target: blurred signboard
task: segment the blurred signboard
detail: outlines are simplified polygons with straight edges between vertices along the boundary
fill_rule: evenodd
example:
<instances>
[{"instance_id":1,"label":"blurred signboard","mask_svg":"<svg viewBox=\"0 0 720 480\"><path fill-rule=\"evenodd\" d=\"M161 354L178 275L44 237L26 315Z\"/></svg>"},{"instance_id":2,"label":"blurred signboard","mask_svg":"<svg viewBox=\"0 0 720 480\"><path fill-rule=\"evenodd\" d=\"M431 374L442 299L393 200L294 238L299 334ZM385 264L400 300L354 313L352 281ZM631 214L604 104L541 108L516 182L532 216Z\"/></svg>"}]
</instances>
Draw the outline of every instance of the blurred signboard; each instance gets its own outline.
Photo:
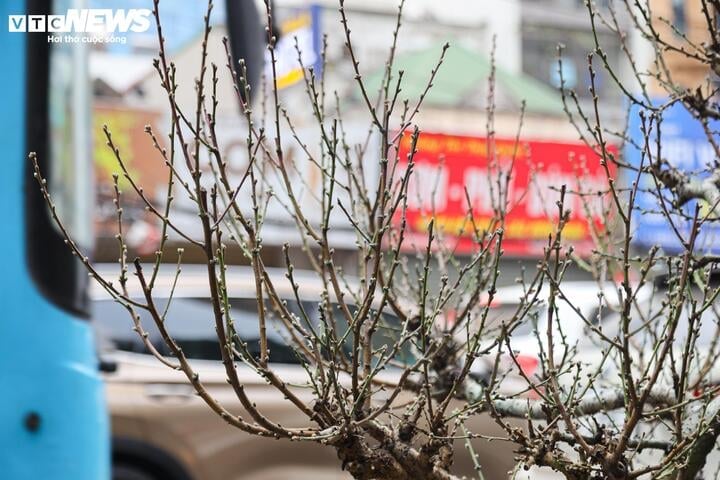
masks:
<instances>
[{"instance_id":1,"label":"blurred signboard","mask_svg":"<svg viewBox=\"0 0 720 480\"><path fill-rule=\"evenodd\" d=\"M93 126L94 138L93 153L96 181L95 236L100 239L113 238L117 233L117 212L113 201L115 197L113 181L113 174L118 174L118 183L121 191L125 234L128 245L143 254L153 252L159 239L158 221L152 215L145 211L145 205L142 200L133 190L127 179L123 175L113 152L106 144L106 138L103 133L103 125L107 125L112 135L113 142L120 152L121 157L129 173L137 184L142 186L148 200L155 202L163 194L167 184L168 174L162 158L145 131L146 124L152 126L156 132L160 117L160 113L147 109L95 102L93 109ZM158 140L163 148L164 135L158 135Z\"/></svg>"},{"instance_id":2,"label":"blurred signboard","mask_svg":"<svg viewBox=\"0 0 720 480\"><path fill-rule=\"evenodd\" d=\"M280 23L280 35L275 48L275 70L278 88L283 89L303 81L303 67L308 68L312 67L319 78L322 67L321 55L322 51L322 44L320 24L320 8L316 4L308 8L294 11L294 14ZM273 76L270 52L266 50L266 77L271 81ZM298 49L300 53L300 60L298 56Z\"/></svg>"},{"instance_id":3,"label":"blurred signboard","mask_svg":"<svg viewBox=\"0 0 720 480\"><path fill-rule=\"evenodd\" d=\"M650 174L642 174L640 178L633 219L634 227L633 242L636 247L645 248L656 245L662 247L667 253L675 253L684 249L678 233L685 239L689 238L692 220L698 201L690 201L684 206L682 215L670 215L675 230L662 210L660 195L669 202L673 197L667 189L660 189ZM692 177L701 178L709 176L715 160L715 153L704 128L681 103L677 102L663 111L660 126L661 156L672 166ZM648 136L643 133L642 121L639 107L634 105L630 112L628 124L628 135L632 142L627 142L625 149L625 157L632 166L648 165L648 157L641 151L649 148L654 161L657 150L657 124L653 121L651 127L649 121L650 113L646 111L645 130L649 131ZM700 230L695 246L697 251L720 253L720 222L710 219ZM711 207L704 201L700 201L701 214ZM711 123L710 128L716 132L719 126ZM658 99L655 104L662 105L665 101Z\"/></svg>"},{"instance_id":4,"label":"blurred signboard","mask_svg":"<svg viewBox=\"0 0 720 480\"><path fill-rule=\"evenodd\" d=\"M404 246L409 249L424 248L427 242L427 228L431 217L443 233L446 246L459 254L468 254L477 249L473 236L473 227L468 214L468 197L471 205L475 224L481 230L489 225L494 216L492 199L498 197L498 177L511 172L507 186L508 209L505 220L503 249L506 254L517 256L533 256L541 254L547 245L548 235L556 230L558 218L559 187L564 184L569 191L597 192L607 190L607 178L596 153L585 144L536 141L516 141L512 139L496 138L490 143L487 138L427 133L421 133L418 141L414 172L408 187L408 203L406 215L409 235ZM596 195L582 197L569 193L566 197L565 208L571 210L570 218L563 232L563 239L574 246L577 252L587 254L593 246L591 231L592 224L600 228L604 225L599 204L604 198ZM406 134L400 142L399 157L404 162L411 147L411 138Z\"/></svg>"}]
</instances>

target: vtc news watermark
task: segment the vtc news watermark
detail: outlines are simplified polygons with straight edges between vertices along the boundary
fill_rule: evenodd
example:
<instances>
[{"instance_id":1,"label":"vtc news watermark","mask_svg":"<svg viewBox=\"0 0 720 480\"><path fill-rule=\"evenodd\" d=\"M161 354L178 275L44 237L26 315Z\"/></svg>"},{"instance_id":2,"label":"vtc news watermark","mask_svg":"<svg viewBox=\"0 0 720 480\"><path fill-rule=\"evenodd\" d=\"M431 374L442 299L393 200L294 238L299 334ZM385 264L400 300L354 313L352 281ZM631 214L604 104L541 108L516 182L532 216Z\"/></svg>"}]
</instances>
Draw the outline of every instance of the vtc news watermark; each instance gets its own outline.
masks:
<instances>
[{"instance_id":1,"label":"vtc news watermark","mask_svg":"<svg viewBox=\"0 0 720 480\"><path fill-rule=\"evenodd\" d=\"M128 38L124 34L130 32L139 33L147 31L150 27L151 10L147 9L68 9L65 14L55 15L8 15L8 31L22 33L48 33L48 43L126 43Z\"/></svg>"}]
</instances>

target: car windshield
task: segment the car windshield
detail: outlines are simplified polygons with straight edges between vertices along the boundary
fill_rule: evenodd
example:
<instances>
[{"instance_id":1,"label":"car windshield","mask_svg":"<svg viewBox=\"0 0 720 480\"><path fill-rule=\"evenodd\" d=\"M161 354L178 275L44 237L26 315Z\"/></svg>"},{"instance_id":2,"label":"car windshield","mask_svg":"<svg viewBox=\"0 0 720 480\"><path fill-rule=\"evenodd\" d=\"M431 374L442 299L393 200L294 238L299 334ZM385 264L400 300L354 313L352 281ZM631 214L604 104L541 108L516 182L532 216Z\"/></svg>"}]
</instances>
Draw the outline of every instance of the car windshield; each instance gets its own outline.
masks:
<instances>
[{"instance_id":1,"label":"car windshield","mask_svg":"<svg viewBox=\"0 0 720 480\"><path fill-rule=\"evenodd\" d=\"M534 331L545 332L547 324L548 311L547 294L541 295L530 305L522 304L517 301L508 302L494 301L490 306L486 322L489 333L497 333L497 329L503 324L510 325L514 317L519 316L521 321L513 324L511 335L516 338L535 336ZM563 335L574 340L579 340L586 329L588 323L602 322L601 311L598 307L598 301L594 298L590 300L586 299L572 306L564 297L558 296L555 303L556 308L554 318L559 321L560 330L556 329L556 333ZM569 291L564 293L569 296ZM479 315L483 315L481 310Z\"/></svg>"},{"instance_id":2,"label":"car windshield","mask_svg":"<svg viewBox=\"0 0 720 480\"><path fill-rule=\"evenodd\" d=\"M520 308L524 308L517 302L505 303L493 302L488 309L487 316L485 323L487 330L494 331L502 326L503 324L508 325L517 314ZM539 305L531 308L530 313L524 317L522 321L516 324L512 331L512 336L522 336L529 335L533 332L537 325L541 323L545 316L545 311ZM478 314L482 319L483 309Z\"/></svg>"},{"instance_id":3,"label":"car windshield","mask_svg":"<svg viewBox=\"0 0 720 480\"><path fill-rule=\"evenodd\" d=\"M168 310L166 327L188 358L196 359L219 360L221 355L216 334L212 306L208 298L174 298ZM137 333L133 331L128 312L122 306L111 300L95 301L93 313L95 329L101 342L109 342L113 347L123 351L145 353L146 349ZM257 302L252 298L236 298L231 300L233 319L238 335L245 341L251 354L256 356L259 352L259 337L257 325ZM297 363L296 354L272 322L267 332L271 360L277 363ZM150 341L162 354L169 355L170 351L163 341L155 324L148 312L138 309L143 328L148 334ZM168 299L160 298L155 300L157 308L161 313L166 307Z\"/></svg>"},{"instance_id":4,"label":"car windshield","mask_svg":"<svg viewBox=\"0 0 720 480\"><path fill-rule=\"evenodd\" d=\"M679 316L677 327L674 336L675 345L681 345L687 340L691 325L695 335L695 345L706 346L715 340L720 332L720 303L717 299L701 311L702 304L710 299L703 300L704 295L696 288L692 288L692 297L698 302L694 314L692 307L692 302L685 302ZM657 291L649 298L632 306L630 328L635 344L639 347L653 345L658 337L662 336L670 318L673 314L668 307L666 291ZM611 337L619 334L621 322L621 314L615 311L608 311L602 318L603 333Z\"/></svg>"},{"instance_id":5,"label":"car windshield","mask_svg":"<svg viewBox=\"0 0 720 480\"><path fill-rule=\"evenodd\" d=\"M174 298L168 310L166 324L168 330L188 358L208 360L221 360L221 354L218 344L211 302L208 298ZM97 300L93 307L94 328L101 347L108 347L128 352L147 353L143 342L134 330L126 308L111 300ZM246 344L250 354L257 358L259 354L259 339L257 302L255 298L237 298L230 299L232 317L237 334ZM297 364L299 361L287 331L272 310L267 308L268 323L267 332L270 361L276 363ZM373 349L381 349L393 344L400 331L398 318L388 313L383 313L374 336ZM148 338L158 351L165 355L171 354L148 312L137 308L143 328L148 334ZM302 308L313 326L322 328L323 323L320 319L318 301L302 301ZM339 311L339 307L334 305L336 327L341 336L347 329L347 324ZM395 360L406 362L412 361L409 344L405 346ZM289 311L302 318L301 308L294 300L287 300ZM155 305L161 313L166 308L167 298L156 298ZM351 349L350 340L344 344L344 350L349 353Z\"/></svg>"}]
</instances>

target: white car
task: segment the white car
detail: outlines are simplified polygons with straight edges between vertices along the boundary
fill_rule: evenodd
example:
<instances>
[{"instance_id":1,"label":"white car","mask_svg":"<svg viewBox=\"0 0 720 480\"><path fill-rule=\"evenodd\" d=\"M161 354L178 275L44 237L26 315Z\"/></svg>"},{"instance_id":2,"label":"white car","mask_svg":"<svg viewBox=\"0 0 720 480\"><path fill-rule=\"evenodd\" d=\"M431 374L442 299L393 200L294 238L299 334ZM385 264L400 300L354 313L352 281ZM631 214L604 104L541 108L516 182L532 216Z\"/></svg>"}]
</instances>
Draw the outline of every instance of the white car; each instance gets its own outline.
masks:
<instances>
[{"instance_id":1,"label":"white car","mask_svg":"<svg viewBox=\"0 0 720 480\"><path fill-rule=\"evenodd\" d=\"M558 366L569 348L573 360L582 365L586 373L600 373L592 379L595 388L622 388L622 380L617 360L606 360L603 351L608 349L608 343L602 340L600 332L609 339L615 339L621 332L622 291L619 285L586 281L562 282L553 314L552 336L554 345L554 358ZM501 355L497 391L502 395L534 396L525 377L538 383L543 376L542 358L547 358L549 309L548 305L549 287L540 290L536 301L499 350ZM667 300L668 292L663 282L648 283L638 290L631 308L630 331L635 332L631 338L631 354L633 358L633 373L636 379L642 377L641 371L656 351L657 334L662 335L669 313L663 302ZM691 379L701 376L705 384L720 384L720 362L715 361L720 353L720 295L693 323L692 330L697 330L694 356L688 369ZM492 326L511 322L525 299L533 297L535 292L528 293L520 286L500 287L490 303L486 323ZM679 361L689 333L691 302L686 302L673 337L674 358ZM473 371L477 378L488 380L495 362L498 349L496 345L492 351L474 363ZM670 438L671 434L662 424L647 424L638 429L657 439ZM588 376L577 376L572 368L566 375L560 375L560 384L581 389ZM672 375L669 357L656 384L658 390L671 389ZM658 461L659 451L646 450L633 459L639 464L649 465ZM717 448L709 457L704 471L712 479L720 463ZM618 410L595 417L603 424L605 420L622 424L624 413ZM695 287L691 290L695 299L702 297L700 290ZM494 345L494 338L489 338L485 345ZM515 360L510 356L507 343L513 353Z\"/></svg>"},{"instance_id":2,"label":"white car","mask_svg":"<svg viewBox=\"0 0 720 480\"><path fill-rule=\"evenodd\" d=\"M270 480L284 478L299 480L324 480L348 478L333 449L315 443L281 441L249 435L229 426L196 395L183 374L168 368L147 353L125 309L112 301L97 284L92 292L94 308L93 321L100 344L106 346L105 363L115 362L117 369L105 374L113 437L113 480ZM175 289L166 325L214 396L234 412L244 412L227 381L220 355L210 302L206 267L184 266L180 282ZM253 354L258 354L258 317L252 270L246 267L231 267L226 274L236 329ZM262 378L248 367L238 363L237 371L249 397L261 404L263 412L284 425L307 426L307 418ZM307 375L281 329L268 325L270 360L279 376L292 385L307 384ZM478 439L475 447L486 478L502 478L515 464L512 443L490 442ZM301 285L299 297L308 316L317 315L323 286L316 275L295 271L295 281ZM159 309L164 308L174 280L174 266L168 265L157 278L154 298ZM468 421L468 428L489 437L501 436L503 432L488 415L480 414ZM291 309L298 308L284 270L270 270L269 274L281 298L286 299ZM471 476L475 470L462 441L457 440L456 473ZM139 311L150 341L162 354L170 354L148 314ZM117 275L117 264L99 267L108 280ZM142 293L130 274L129 295L139 299ZM309 403L314 400L308 389L298 389L297 394ZM382 333L376 338L382 342Z\"/></svg>"},{"instance_id":3,"label":"white car","mask_svg":"<svg viewBox=\"0 0 720 480\"><path fill-rule=\"evenodd\" d=\"M504 393L510 393L514 390L510 385L519 381L517 387L524 388L526 382L517 371L516 361L528 377L532 378L540 367L541 354L546 355L549 349L547 332L549 316L549 304L550 288L545 284L538 292L521 285L499 287L489 303L487 296L481 303L480 309L489 308L485 324L489 334L484 342L485 350L493 346L501 333L500 327L503 323L509 329L508 342L515 357L515 361L510 357L505 340L500 350L503 354L501 360L502 371L506 373L503 388ZM565 353L565 347L577 348L582 347L584 355L591 354L593 349L588 332L592 326L614 335L611 331L615 328L611 320L621 305L616 286L611 283L599 283L591 281L570 281L562 283L559 291L555 298L555 308L553 312L553 330L554 358L559 361ZM494 364L497 346L473 365L473 371L477 377L487 379ZM638 298L644 301L649 298L652 288L642 290ZM477 318L484 313L478 311Z\"/></svg>"},{"instance_id":4,"label":"white car","mask_svg":"<svg viewBox=\"0 0 720 480\"><path fill-rule=\"evenodd\" d=\"M619 284L585 281L569 281L562 283L555 299L552 329L554 359L558 362L571 350L574 358L589 365L600 361L603 349L607 349L608 344L600 335L612 340L621 333L620 323L624 292ZM486 323L494 334L499 333L499 325L503 323L513 326L507 342L524 372L529 378L538 373L541 357L548 354L549 286L543 286L538 293L526 291L523 286L500 287L490 302ZM652 349L654 338L649 330L642 329L651 324L661 327L667 313L661 303L666 300L666 290L661 282L647 283L637 290L631 309L630 329L640 333L635 333L631 343L631 352L639 355ZM709 351L712 342L720 332L720 297L702 314L699 327L697 346ZM680 349L687 337L689 312L687 304L681 314L674 338L675 345ZM480 376L489 374L490 362L494 361L497 348L474 366L474 372ZM504 364L517 371L517 367L507 353L507 344L503 341ZM613 364L609 362L604 368L606 380L612 381ZM514 317L522 307L526 312L522 320L513 322ZM709 371L711 377L720 380L720 372ZM486 339L486 345L492 345L497 338ZM699 296L698 290L694 289L694 295ZM482 308L488 307L486 299ZM705 352L700 352L698 358L702 357Z\"/></svg>"}]
</instances>

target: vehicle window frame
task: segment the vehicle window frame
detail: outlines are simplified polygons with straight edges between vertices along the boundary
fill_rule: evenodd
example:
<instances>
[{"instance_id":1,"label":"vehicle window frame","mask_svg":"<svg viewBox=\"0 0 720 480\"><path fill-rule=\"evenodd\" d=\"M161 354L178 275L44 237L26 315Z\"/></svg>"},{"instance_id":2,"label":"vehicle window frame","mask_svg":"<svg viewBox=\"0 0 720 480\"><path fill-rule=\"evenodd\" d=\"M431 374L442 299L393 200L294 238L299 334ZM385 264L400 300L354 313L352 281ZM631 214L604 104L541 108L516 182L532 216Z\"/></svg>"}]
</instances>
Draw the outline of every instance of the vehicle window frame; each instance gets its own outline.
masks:
<instances>
[{"instance_id":1,"label":"vehicle window frame","mask_svg":"<svg viewBox=\"0 0 720 480\"><path fill-rule=\"evenodd\" d=\"M33 176L33 165L24 157L25 170L24 181L25 198L24 198L26 257L29 274L41 294L53 304L77 317L85 319L90 319L88 288L89 280L81 261L70 252L60 231L55 227L49 210ZM38 165L49 183L51 152L49 115L50 79L50 55L51 45L47 40L47 34L43 32L26 33L26 79L25 152L36 151ZM29 15L47 15L52 13L53 0L28 0L27 7Z\"/></svg>"}]
</instances>

